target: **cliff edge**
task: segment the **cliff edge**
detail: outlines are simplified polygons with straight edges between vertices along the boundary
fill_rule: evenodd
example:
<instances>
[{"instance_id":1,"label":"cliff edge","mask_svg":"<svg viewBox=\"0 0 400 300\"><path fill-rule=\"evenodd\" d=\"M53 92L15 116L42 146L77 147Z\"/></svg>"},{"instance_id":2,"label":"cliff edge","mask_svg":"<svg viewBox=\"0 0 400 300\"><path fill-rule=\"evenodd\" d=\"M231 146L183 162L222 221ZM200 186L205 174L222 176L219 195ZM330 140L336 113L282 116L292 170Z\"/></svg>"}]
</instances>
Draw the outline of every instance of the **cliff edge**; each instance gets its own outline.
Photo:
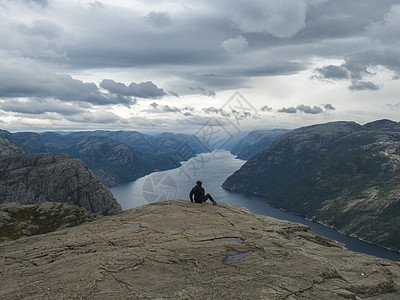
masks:
<instances>
[{"instance_id":1,"label":"cliff edge","mask_svg":"<svg viewBox=\"0 0 400 300\"><path fill-rule=\"evenodd\" d=\"M15 202L21 204L35 204L45 202L59 202L72 204L83 207L92 212L108 215L118 213L122 211L121 207L113 196L109 189L105 187L87 166L80 159L71 159L67 154L50 154L46 153L38 154L26 154L20 149L6 140L0 138L0 203L8 203Z\"/></svg>"},{"instance_id":2,"label":"cliff edge","mask_svg":"<svg viewBox=\"0 0 400 300\"><path fill-rule=\"evenodd\" d=\"M400 299L400 263L348 251L342 244L316 235L306 226L255 214L244 208L224 205L217 206L194 204L188 201L175 200L146 205L89 223L47 234L21 238L16 241L8 241L0 244L0 280L2 284L0 299Z\"/></svg>"}]
</instances>

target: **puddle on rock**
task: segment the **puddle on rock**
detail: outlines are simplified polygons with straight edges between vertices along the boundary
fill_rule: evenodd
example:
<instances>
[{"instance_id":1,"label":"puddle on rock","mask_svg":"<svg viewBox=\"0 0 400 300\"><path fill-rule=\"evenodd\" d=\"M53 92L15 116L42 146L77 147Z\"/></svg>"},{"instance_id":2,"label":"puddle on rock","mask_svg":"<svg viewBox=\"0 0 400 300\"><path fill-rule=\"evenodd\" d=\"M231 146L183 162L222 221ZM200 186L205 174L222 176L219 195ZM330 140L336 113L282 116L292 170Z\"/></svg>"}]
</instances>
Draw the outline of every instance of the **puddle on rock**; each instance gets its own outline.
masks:
<instances>
[{"instance_id":1,"label":"puddle on rock","mask_svg":"<svg viewBox=\"0 0 400 300\"><path fill-rule=\"evenodd\" d=\"M139 224L123 224L126 226L134 228L148 228L144 226L142 226Z\"/></svg>"},{"instance_id":2,"label":"puddle on rock","mask_svg":"<svg viewBox=\"0 0 400 300\"><path fill-rule=\"evenodd\" d=\"M243 240L241 238L231 237L226 237L222 238L217 238L212 241L220 241L224 242L224 241L228 242L243 243Z\"/></svg>"},{"instance_id":3,"label":"puddle on rock","mask_svg":"<svg viewBox=\"0 0 400 300\"><path fill-rule=\"evenodd\" d=\"M252 253L252 251L242 252L238 252L234 250L230 250L228 251L228 255L225 259L224 262L227 263L232 262L236 262L248 255Z\"/></svg>"}]
</instances>

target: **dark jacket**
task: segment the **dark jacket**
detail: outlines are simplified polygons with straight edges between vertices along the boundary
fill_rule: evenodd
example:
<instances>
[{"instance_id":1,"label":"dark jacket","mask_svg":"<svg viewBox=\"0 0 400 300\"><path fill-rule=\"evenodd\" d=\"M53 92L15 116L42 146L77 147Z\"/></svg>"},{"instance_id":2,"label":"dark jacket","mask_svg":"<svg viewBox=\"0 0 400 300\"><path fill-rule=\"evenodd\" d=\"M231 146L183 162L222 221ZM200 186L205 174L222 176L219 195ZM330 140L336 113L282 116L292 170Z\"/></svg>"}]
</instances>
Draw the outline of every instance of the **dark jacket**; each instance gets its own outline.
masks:
<instances>
[{"instance_id":1,"label":"dark jacket","mask_svg":"<svg viewBox=\"0 0 400 300\"><path fill-rule=\"evenodd\" d=\"M192 203L193 201L193 194L194 196L194 200L196 203L200 203L204 201L205 191L203 187L195 185L197 186L193 187L190 193L190 199Z\"/></svg>"}]
</instances>

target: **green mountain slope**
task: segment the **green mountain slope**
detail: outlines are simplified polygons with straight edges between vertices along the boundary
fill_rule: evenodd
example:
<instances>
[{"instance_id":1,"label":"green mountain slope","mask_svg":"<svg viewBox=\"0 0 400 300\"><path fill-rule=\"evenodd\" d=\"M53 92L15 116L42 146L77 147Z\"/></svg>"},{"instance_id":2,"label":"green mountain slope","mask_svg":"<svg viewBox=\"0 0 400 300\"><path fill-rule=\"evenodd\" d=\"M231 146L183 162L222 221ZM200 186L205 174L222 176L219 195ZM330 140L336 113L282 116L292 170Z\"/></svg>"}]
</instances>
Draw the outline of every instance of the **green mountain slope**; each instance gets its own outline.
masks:
<instances>
[{"instance_id":1,"label":"green mountain slope","mask_svg":"<svg viewBox=\"0 0 400 300\"><path fill-rule=\"evenodd\" d=\"M239 170L225 181L223 188L263 195L270 204L305 216L335 227L346 234L353 235L383 246L400 250L400 129L397 122L382 120L361 126L355 123L337 122L301 128L277 138L267 149L251 159Z\"/></svg>"}]
</instances>

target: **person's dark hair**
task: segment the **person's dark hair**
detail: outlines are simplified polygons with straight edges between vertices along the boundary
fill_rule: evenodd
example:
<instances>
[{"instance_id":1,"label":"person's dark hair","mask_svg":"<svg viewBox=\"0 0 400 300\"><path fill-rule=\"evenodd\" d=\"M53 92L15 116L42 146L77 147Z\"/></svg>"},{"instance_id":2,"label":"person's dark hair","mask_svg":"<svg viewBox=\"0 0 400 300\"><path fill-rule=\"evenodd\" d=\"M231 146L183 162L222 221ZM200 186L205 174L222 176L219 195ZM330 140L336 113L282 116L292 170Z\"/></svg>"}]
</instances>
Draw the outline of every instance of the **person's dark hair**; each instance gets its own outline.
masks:
<instances>
[{"instance_id":1,"label":"person's dark hair","mask_svg":"<svg viewBox=\"0 0 400 300\"><path fill-rule=\"evenodd\" d=\"M197 182L196 180L196 184L200 186L202 185L202 183L199 179Z\"/></svg>"}]
</instances>

